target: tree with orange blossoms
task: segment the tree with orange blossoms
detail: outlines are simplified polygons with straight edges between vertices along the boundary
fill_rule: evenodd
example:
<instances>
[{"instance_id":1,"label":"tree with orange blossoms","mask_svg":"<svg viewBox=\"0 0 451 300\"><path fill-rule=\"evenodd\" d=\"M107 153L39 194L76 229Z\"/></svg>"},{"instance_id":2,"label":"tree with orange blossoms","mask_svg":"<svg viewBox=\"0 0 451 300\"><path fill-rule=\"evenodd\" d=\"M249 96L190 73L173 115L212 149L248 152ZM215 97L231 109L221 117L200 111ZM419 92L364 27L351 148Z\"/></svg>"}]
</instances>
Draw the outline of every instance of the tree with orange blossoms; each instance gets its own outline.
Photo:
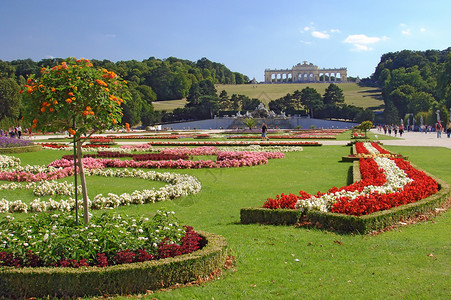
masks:
<instances>
[{"instance_id":1,"label":"tree with orange blossoms","mask_svg":"<svg viewBox=\"0 0 451 300\"><path fill-rule=\"evenodd\" d=\"M88 199L82 163L82 145L92 134L116 127L122 121L122 105L129 96L128 88L125 81L121 80L117 74L103 69L94 68L90 60L69 58L64 62L51 68L41 68L41 77L29 76L22 92L24 96L23 104L25 120L33 129L45 132L53 132L68 131L74 138L74 145L81 182L83 195L85 224L89 221L88 216Z\"/></svg>"}]
</instances>

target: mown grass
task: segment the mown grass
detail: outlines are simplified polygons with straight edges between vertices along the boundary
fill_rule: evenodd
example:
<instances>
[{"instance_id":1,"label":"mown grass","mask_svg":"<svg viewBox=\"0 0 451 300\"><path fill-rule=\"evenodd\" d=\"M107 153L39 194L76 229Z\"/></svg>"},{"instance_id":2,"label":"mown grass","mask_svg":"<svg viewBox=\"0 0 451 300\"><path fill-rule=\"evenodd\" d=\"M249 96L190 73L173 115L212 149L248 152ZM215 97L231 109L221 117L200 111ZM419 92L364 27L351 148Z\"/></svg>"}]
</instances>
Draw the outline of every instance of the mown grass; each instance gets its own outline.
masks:
<instances>
[{"instance_id":1,"label":"mown grass","mask_svg":"<svg viewBox=\"0 0 451 300\"><path fill-rule=\"evenodd\" d=\"M324 94L325 90L329 85L328 83L296 83L292 84L262 84L254 85L250 84L232 85L215 85L218 95L224 89L230 97L234 94L238 94L245 95L251 98L256 98L267 105L270 101L278 99L289 93L293 93L296 89L300 91L306 87L314 88L322 95ZM343 91L346 104L364 108L370 108L376 111L383 109L384 105L380 90L378 88L366 87L362 87L355 83L336 83ZM184 106L186 102L185 98L177 100L159 101L152 102L155 110L164 110L171 111L176 108L180 108Z\"/></svg>"},{"instance_id":2,"label":"mown grass","mask_svg":"<svg viewBox=\"0 0 451 300\"><path fill-rule=\"evenodd\" d=\"M228 169L174 170L172 171L196 176L202 183L203 188L199 194L167 202L118 208L116 212L134 215L153 215L157 209L175 211L181 223L191 225L195 228L223 235L229 243L231 254L236 257L234 270L225 271L221 279L194 286L167 291L159 291L145 298L150 299L263 299L281 298L348 299L352 298L365 299L399 298L446 299L451 293L450 281L451 257L451 212L446 212L431 221L405 227L376 236L343 235L314 229L295 228L291 226L243 225L239 224L239 208L262 205L265 199L281 193L296 193L301 189L314 194L317 190L325 191L333 186L342 186L348 183L349 163L339 162L342 156L349 154L349 146L323 146L319 147L304 147L304 151L299 153L287 153L285 159L272 160L266 165L252 167ZM386 146L390 150L407 155L413 163L451 184L451 150L442 148ZM46 163L60 156L62 152L45 150L33 155L26 153L18 155L24 163L36 163L41 156L41 163ZM114 178L110 181L112 186L123 179ZM109 188L103 187L107 193Z\"/></svg>"},{"instance_id":3,"label":"mown grass","mask_svg":"<svg viewBox=\"0 0 451 300\"><path fill-rule=\"evenodd\" d=\"M215 86L219 94L224 89L230 97L233 94L242 94L252 98L256 98L266 104L270 101L283 97L288 93L292 93L296 90L302 91L301 90L307 87L314 88L322 95L325 93L325 89L330 85L327 83L296 83L292 84L279 84L239 85L217 85ZM345 103L365 108L370 107L380 107L383 103L379 88L362 87L355 83L336 83L343 91L345 98Z\"/></svg>"}]
</instances>

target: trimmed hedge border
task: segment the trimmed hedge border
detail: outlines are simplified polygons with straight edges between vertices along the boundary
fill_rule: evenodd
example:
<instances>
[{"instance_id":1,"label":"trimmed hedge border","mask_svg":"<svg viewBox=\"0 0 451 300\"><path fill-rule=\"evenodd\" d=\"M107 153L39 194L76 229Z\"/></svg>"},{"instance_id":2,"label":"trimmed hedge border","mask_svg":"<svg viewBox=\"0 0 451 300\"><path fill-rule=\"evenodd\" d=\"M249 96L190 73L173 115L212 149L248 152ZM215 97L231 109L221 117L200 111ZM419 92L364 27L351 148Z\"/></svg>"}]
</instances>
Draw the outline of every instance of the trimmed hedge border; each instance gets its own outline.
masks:
<instances>
[{"instance_id":1,"label":"trimmed hedge border","mask_svg":"<svg viewBox=\"0 0 451 300\"><path fill-rule=\"evenodd\" d=\"M30 146L14 147L4 148L0 148L0 154L21 153L30 152L36 152L41 150L43 146L39 145L32 145Z\"/></svg>"},{"instance_id":2,"label":"trimmed hedge border","mask_svg":"<svg viewBox=\"0 0 451 300\"><path fill-rule=\"evenodd\" d=\"M327 213L316 211L308 211L303 215L296 209L278 209L256 208L243 208L240 212L241 224L247 224L258 223L276 225L291 225L299 223L342 233L350 233L367 234L373 231L380 230L393 225L411 216L431 211L437 208L451 197L451 191L450 187L447 183L424 171L423 171L437 182L439 186L439 191L435 194L416 202L358 217L349 215L334 213ZM354 176L360 176L359 163L354 161L353 168L353 172ZM412 164L410 164L416 169L422 170ZM358 178L354 177L354 181Z\"/></svg>"},{"instance_id":3,"label":"trimmed hedge border","mask_svg":"<svg viewBox=\"0 0 451 300\"><path fill-rule=\"evenodd\" d=\"M154 290L178 284L183 284L208 275L219 268L223 267L226 260L227 250L227 242L223 236L202 231L196 231L202 238L203 248L192 253L170 258L139 263L126 264L104 267L88 267L76 269L72 268L24 268L0 267L0 297L11 298L52 297L80 297L102 295L117 295L143 293L149 290Z\"/></svg>"}]
</instances>

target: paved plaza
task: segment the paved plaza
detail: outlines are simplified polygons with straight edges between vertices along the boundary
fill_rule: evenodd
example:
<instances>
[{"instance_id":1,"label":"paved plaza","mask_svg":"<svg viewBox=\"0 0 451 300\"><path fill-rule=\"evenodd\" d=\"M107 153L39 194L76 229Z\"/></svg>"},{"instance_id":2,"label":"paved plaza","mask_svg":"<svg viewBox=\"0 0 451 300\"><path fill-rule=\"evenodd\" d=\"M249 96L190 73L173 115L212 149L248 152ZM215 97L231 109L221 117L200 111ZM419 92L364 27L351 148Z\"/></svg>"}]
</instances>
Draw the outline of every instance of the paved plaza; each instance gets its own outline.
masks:
<instances>
[{"instance_id":1,"label":"paved plaza","mask_svg":"<svg viewBox=\"0 0 451 300\"><path fill-rule=\"evenodd\" d=\"M392 140L384 140L380 141L385 145L414 146L431 146L451 148L451 138L447 138L446 132L441 134L441 138L437 138L437 134L434 132L430 133L418 132L404 132L401 139L398 133L397 137L400 139ZM378 132L377 129L372 129L371 132L378 136L384 136L384 133Z\"/></svg>"}]
</instances>

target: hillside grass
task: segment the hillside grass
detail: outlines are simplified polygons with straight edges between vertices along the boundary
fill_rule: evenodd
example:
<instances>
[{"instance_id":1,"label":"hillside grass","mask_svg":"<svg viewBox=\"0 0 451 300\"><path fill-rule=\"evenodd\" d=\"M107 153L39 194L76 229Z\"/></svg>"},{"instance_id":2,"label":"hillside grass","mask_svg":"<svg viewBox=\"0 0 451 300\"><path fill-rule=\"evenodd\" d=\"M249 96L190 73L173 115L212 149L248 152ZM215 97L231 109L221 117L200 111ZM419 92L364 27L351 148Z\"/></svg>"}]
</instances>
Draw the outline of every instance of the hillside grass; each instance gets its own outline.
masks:
<instances>
[{"instance_id":1,"label":"hillside grass","mask_svg":"<svg viewBox=\"0 0 451 300\"><path fill-rule=\"evenodd\" d=\"M348 146L323 146L319 147L304 147L304 152L288 153L284 159L270 160L268 164L253 167L221 169L173 170L159 170L194 175L202 182L202 191L198 194L170 201L138 206L134 205L119 208L114 211L122 214L151 216L158 210L174 211L182 224L192 225L195 229L208 231L225 236L230 246L230 253L237 258L233 269L225 272L219 280L172 290L157 291L150 295L140 297L147 299L269 299L275 298L290 299L300 297L308 299L402 299L446 299L451 293L451 256L450 252L451 210L430 221L404 227L377 236L343 235L315 229L296 228L292 226L241 225L239 213L242 207L261 206L266 198L283 193L297 193L301 189L311 193L325 191L334 186L340 187L349 183L348 175L351 164L340 162L341 157L350 153ZM387 146L388 150L408 156L414 164L451 184L451 149L434 147L413 147ZM46 164L62 155L60 151L43 150L38 153L24 153L15 155L22 159L22 164ZM99 187L99 192L107 193L123 179L111 177L109 185ZM124 192L132 192L126 184L119 188ZM124 296L116 299L130 299ZM143 189L148 185L143 181ZM102 211L92 211L98 215ZM0 215L1 222L5 215Z\"/></svg>"},{"instance_id":2,"label":"hillside grass","mask_svg":"<svg viewBox=\"0 0 451 300\"><path fill-rule=\"evenodd\" d=\"M314 88L322 95L324 94L325 90L329 85L328 83L295 83L293 84L258 84L254 85L250 84L232 85L215 85L218 95L224 90L226 91L229 97L235 94L240 94L245 95L251 98L257 98L266 105L271 101L283 97L288 93L292 93L296 90L300 91L306 87ZM345 103L349 105L353 105L364 108L370 108L375 111L382 110L384 105L380 89L371 87L362 87L355 83L336 83L343 91L345 98ZM165 110L170 111L179 107L183 107L186 102L184 99L180 100L158 101L152 103L154 106L155 110Z\"/></svg>"}]
</instances>

